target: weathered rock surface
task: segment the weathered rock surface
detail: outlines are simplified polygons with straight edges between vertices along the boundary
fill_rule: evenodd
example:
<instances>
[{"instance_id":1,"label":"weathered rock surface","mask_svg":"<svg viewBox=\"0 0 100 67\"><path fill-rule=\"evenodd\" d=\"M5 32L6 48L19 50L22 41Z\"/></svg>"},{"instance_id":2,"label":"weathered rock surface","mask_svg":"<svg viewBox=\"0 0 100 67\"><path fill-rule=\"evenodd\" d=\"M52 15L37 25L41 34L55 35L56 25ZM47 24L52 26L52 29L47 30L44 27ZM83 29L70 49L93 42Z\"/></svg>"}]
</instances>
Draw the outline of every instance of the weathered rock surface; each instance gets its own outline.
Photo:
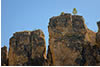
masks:
<instances>
[{"instance_id":1,"label":"weathered rock surface","mask_svg":"<svg viewBox=\"0 0 100 67\"><path fill-rule=\"evenodd\" d=\"M44 35L42 31L41 30L37 30L35 31L25 31L19 32L13 33L15 34L11 37L10 41L9 56L9 66L26 66L24 65L29 66L35 66L33 65L37 66L36 65L40 66L38 65L43 65L44 60L46 57L46 47Z\"/></svg>"},{"instance_id":2,"label":"weathered rock surface","mask_svg":"<svg viewBox=\"0 0 100 67\"><path fill-rule=\"evenodd\" d=\"M96 34L96 41L100 46L100 20L98 23L97 21L98 28L98 32Z\"/></svg>"},{"instance_id":3,"label":"weathered rock surface","mask_svg":"<svg viewBox=\"0 0 100 67\"><path fill-rule=\"evenodd\" d=\"M73 15L66 13L64 14L59 16L53 17L50 20L48 28L49 34L49 43L47 57L46 56L46 50L45 37L42 31L40 30L30 31L26 31L18 32L14 33L12 37L10 39L10 43L8 55L7 54L7 47L2 47L1 51L1 59L2 65L17 66L52 66L87 66L100 66L100 21L98 22L97 23L98 27L98 31L97 33L90 30L89 30L85 24L84 18L81 16L77 15Z\"/></svg>"},{"instance_id":4,"label":"weathered rock surface","mask_svg":"<svg viewBox=\"0 0 100 67\"><path fill-rule=\"evenodd\" d=\"M87 30L87 34L86 34L88 38L87 38L89 42L93 43L91 44L92 46L96 44L96 33L88 29Z\"/></svg>"},{"instance_id":5,"label":"weathered rock surface","mask_svg":"<svg viewBox=\"0 0 100 67\"><path fill-rule=\"evenodd\" d=\"M98 32L96 34L96 41L98 48L97 47L95 51L96 55L96 59L97 63L96 65L100 66L100 20L98 23L97 21L98 28Z\"/></svg>"},{"instance_id":6,"label":"weathered rock surface","mask_svg":"<svg viewBox=\"0 0 100 67\"><path fill-rule=\"evenodd\" d=\"M70 14L65 14L63 15L54 17L53 16L50 20L48 28L49 34L49 48L47 58L48 56L48 61L49 65L56 65L63 66L68 65L66 66L71 65L96 65L96 59L93 59L96 58L96 56L94 57L93 52L92 54L93 49L94 51L93 46L95 46L96 42L96 33L88 29L85 24L84 18L82 16L74 15L73 16ZM85 52L84 50L85 48ZM99 52L98 50L97 52ZM91 61L90 59L91 57ZM99 48L98 49L99 51Z\"/></svg>"},{"instance_id":7,"label":"weathered rock surface","mask_svg":"<svg viewBox=\"0 0 100 67\"><path fill-rule=\"evenodd\" d=\"M1 65L3 66L7 66L8 64L8 58L7 47L5 46L1 48Z\"/></svg>"},{"instance_id":8,"label":"weathered rock surface","mask_svg":"<svg viewBox=\"0 0 100 67\"><path fill-rule=\"evenodd\" d=\"M83 49L82 53L81 53L84 59L85 63L84 65L91 66L93 66L98 65L96 66L100 65L100 47L96 45L95 46L91 46L89 42L88 44L83 47Z\"/></svg>"}]
</instances>

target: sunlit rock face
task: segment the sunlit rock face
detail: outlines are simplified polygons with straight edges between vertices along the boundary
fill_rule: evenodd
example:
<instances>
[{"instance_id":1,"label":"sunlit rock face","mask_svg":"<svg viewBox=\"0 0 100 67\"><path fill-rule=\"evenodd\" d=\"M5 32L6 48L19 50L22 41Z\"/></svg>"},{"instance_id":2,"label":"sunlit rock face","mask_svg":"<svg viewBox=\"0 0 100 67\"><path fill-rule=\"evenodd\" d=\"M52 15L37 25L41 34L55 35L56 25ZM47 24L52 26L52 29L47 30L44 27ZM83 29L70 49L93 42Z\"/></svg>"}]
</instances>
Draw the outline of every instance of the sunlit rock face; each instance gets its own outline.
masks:
<instances>
[{"instance_id":1,"label":"sunlit rock face","mask_svg":"<svg viewBox=\"0 0 100 67\"><path fill-rule=\"evenodd\" d=\"M8 56L7 47L5 46L1 48L1 65L3 66L7 66L8 64Z\"/></svg>"},{"instance_id":2,"label":"sunlit rock face","mask_svg":"<svg viewBox=\"0 0 100 67\"><path fill-rule=\"evenodd\" d=\"M60 16L52 17L52 18L50 18L49 26L48 26L48 31L49 31L49 49L48 49L48 55L47 55L47 58L48 58L48 63L49 65L59 65L59 66L65 66L65 65L69 66L69 65L71 66L71 65L96 65L96 62L93 64L94 60L95 60L92 54L94 53L91 54L88 54L88 53L91 53L91 50L93 50L92 47L95 46L96 43L96 33L88 29L85 24L84 18L82 16L79 16L79 15L64 14L64 15L60 15ZM88 57L85 57L85 55L87 56L87 54L88 54ZM92 56L89 56L89 55L92 55ZM91 58L91 60L88 59ZM90 47L88 47L89 45ZM85 52L84 49L85 49ZM90 48L88 49L88 48ZM88 53L87 52L88 51ZM87 47L86 46L87 46ZM87 48L88 47L88 48ZM90 51L90 52L89 52ZM91 63L92 63L92 64Z\"/></svg>"},{"instance_id":3,"label":"sunlit rock face","mask_svg":"<svg viewBox=\"0 0 100 67\"><path fill-rule=\"evenodd\" d=\"M42 65L43 65L44 60L46 57L46 49L45 38L43 32L41 30L38 30L34 31L25 31L13 33L15 34L10 38L10 42L9 55L9 66L25 66L23 65L27 66L28 64L28 66L39 65L37 66Z\"/></svg>"}]
</instances>

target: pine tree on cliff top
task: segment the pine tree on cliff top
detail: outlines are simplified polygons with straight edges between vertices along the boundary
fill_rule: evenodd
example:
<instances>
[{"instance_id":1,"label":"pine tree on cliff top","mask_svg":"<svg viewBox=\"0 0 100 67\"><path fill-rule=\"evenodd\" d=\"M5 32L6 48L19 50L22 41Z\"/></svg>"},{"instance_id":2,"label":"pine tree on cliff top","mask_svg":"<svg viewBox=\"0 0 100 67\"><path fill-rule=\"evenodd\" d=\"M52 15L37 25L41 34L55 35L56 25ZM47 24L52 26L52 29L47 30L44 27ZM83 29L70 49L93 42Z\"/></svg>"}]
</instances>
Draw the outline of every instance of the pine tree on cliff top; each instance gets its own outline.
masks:
<instances>
[{"instance_id":1,"label":"pine tree on cliff top","mask_svg":"<svg viewBox=\"0 0 100 67\"><path fill-rule=\"evenodd\" d=\"M64 12L61 12L61 15L64 15Z\"/></svg>"},{"instance_id":2,"label":"pine tree on cliff top","mask_svg":"<svg viewBox=\"0 0 100 67\"><path fill-rule=\"evenodd\" d=\"M72 13L75 15L77 14L77 12L76 8L74 8Z\"/></svg>"}]
</instances>

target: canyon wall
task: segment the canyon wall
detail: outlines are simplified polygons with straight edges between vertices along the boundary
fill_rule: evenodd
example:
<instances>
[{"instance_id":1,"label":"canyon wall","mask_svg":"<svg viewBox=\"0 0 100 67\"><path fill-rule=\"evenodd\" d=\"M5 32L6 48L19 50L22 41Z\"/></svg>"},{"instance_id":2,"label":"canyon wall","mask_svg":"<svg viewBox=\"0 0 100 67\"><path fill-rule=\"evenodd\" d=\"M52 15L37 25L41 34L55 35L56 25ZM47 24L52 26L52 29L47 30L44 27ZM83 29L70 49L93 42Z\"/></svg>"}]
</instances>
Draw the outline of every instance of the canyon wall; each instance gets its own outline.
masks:
<instances>
[{"instance_id":1,"label":"canyon wall","mask_svg":"<svg viewBox=\"0 0 100 67\"><path fill-rule=\"evenodd\" d=\"M12 37L10 38L10 42L9 44L10 46L8 54L8 60L7 62L9 66L92 66L92 65L96 66L100 65L100 22L97 22L98 27L98 31L97 33L90 30L89 30L85 24L85 21L83 17L78 15L73 15L66 13L65 14L58 16L57 16L50 18L49 25L48 24L49 39L49 43L47 53L47 57L46 54L46 50L45 37L42 31L40 30L30 31L26 31L18 32L14 33ZM3 62L4 58L3 58L2 62L5 64L5 62ZM2 54L2 58L3 57L3 53L5 53L4 51Z\"/></svg>"}]
</instances>

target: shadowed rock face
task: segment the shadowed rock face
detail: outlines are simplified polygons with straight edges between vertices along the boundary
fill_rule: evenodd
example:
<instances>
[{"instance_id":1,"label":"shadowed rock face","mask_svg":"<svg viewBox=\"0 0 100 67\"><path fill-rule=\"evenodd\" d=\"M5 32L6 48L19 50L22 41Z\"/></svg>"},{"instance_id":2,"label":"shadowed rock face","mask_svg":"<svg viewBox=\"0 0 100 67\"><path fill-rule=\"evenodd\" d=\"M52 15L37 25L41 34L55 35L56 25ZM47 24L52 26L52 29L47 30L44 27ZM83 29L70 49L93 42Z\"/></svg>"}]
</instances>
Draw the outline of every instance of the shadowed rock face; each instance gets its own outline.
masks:
<instances>
[{"instance_id":1,"label":"shadowed rock face","mask_svg":"<svg viewBox=\"0 0 100 67\"><path fill-rule=\"evenodd\" d=\"M30 65L34 66L32 65L38 65L38 66L43 64L44 60L46 57L46 48L44 36L43 32L41 30L38 30L34 31L30 31L16 32L10 40L9 56L9 65L11 66L15 66L19 65L17 66L21 65L20 66L28 65L32 66Z\"/></svg>"},{"instance_id":2,"label":"shadowed rock face","mask_svg":"<svg viewBox=\"0 0 100 67\"><path fill-rule=\"evenodd\" d=\"M96 41L100 46L100 20L98 23L97 21L98 28L98 32L96 34Z\"/></svg>"},{"instance_id":3,"label":"shadowed rock face","mask_svg":"<svg viewBox=\"0 0 100 67\"><path fill-rule=\"evenodd\" d=\"M98 28L98 32L96 34L96 41L98 48L95 48L96 61L97 61L96 65L100 66L100 20L98 23L97 21Z\"/></svg>"},{"instance_id":4,"label":"shadowed rock face","mask_svg":"<svg viewBox=\"0 0 100 67\"><path fill-rule=\"evenodd\" d=\"M48 56L48 61L49 65L57 65L61 66L70 65L96 65L96 61L95 64L93 60L94 60L94 59L93 55L91 54L88 54L89 53L89 51L92 52L90 51L95 49L90 48L88 49L87 46L88 48L88 45L92 47L93 46L95 45L96 41L95 42L96 34L97 33L90 31L92 30L87 29L86 25L85 24L84 18L82 16L74 15L73 16L70 14L65 14L60 16L54 17L53 16L50 20L48 28L49 34L49 48L47 58ZM92 58L91 56L86 57L83 57L86 55L87 56L87 54L89 55L92 55ZM89 58L91 57L92 60L90 61L92 62L89 62ZM86 48L86 50L84 52L84 48ZM94 64L92 64L90 63L94 63ZM87 47L85 47L86 45ZM88 51L88 53L87 52Z\"/></svg>"},{"instance_id":5,"label":"shadowed rock face","mask_svg":"<svg viewBox=\"0 0 100 67\"><path fill-rule=\"evenodd\" d=\"M7 47L5 46L1 48L1 65L3 66L7 66L8 64L8 58Z\"/></svg>"}]
</instances>

